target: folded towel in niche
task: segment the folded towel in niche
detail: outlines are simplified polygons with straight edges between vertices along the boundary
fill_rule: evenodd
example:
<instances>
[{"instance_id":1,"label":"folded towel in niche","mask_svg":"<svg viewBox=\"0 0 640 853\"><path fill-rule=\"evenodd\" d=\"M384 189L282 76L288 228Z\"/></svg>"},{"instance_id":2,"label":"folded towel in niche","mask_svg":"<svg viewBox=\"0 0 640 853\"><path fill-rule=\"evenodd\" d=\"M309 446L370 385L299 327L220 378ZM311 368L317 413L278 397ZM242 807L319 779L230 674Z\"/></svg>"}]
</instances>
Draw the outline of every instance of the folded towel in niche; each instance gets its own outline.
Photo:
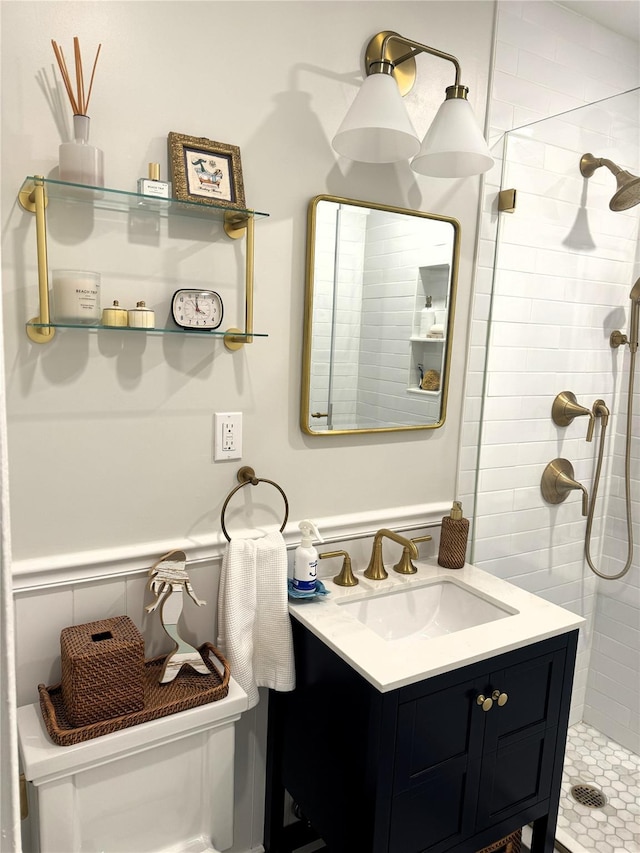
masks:
<instances>
[{"instance_id":1,"label":"folded towel in niche","mask_svg":"<svg viewBox=\"0 0 640 853\"><path fill-rule=\"evenodd\" d=\"M264 686L280 691L289 691L295 688L295 671L292 636L287 604L287 555L285 542L279 531L254 540L235 539L229 542L223 560L218 599L218 646L229 662L231 674L249 696L249 709L259 701L258 686Z\"/></svg>"}]
</instances>

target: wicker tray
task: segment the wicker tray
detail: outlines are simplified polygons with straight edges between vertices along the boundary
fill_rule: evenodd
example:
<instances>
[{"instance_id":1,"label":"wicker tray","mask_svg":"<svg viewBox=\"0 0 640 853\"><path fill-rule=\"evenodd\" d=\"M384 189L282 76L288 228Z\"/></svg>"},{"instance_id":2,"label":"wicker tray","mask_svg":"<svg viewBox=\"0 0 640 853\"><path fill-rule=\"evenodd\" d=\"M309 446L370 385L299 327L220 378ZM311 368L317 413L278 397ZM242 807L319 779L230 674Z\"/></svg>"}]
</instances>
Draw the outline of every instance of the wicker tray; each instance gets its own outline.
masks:
<instances>
[{"instance_id":1,"label":"wicker tray","mask_svg":"<svg viewBox=\"0 0 640 853\"><path fill-rule=\"evenodd\" d=\"M163 685L158 684L165 655L145 661L144 706L142 710L76 728L67 720L62 699L61 683L47 687L43 684L38 685L41 711L50 739L59 746L68 746L135 725L222 699L228 694L230 673L229 664L217 649L210 643L204 643L199 649L205 663L212 673L208 676L196 673L191 667L185 666L173 681ZM222 677L210 658L211 653L223 664L224 672Z\"/></svg>"},{"instance_id":2,"label":"wicker tray","mask_svg":"<svg viewBox=\"0 0 640 853\"><path fill-rule=\"evenodd\" d=\"M496 842L495 843L484 848L477 853L520 853L522 840L522 829L517 829L516 831Z\"/></svg>"}]
</instances>

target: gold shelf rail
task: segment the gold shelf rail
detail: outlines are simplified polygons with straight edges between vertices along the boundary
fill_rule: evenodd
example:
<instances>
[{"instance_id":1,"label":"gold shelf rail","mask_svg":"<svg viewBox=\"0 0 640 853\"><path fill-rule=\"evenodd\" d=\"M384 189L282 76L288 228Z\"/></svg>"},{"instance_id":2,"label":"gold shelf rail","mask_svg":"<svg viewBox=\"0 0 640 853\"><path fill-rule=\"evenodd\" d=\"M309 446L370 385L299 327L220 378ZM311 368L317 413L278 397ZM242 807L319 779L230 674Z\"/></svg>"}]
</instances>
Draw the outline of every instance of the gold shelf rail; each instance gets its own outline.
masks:
<instances>
[{"instance_id":1,"label":"gold shelf rail","mask_svg":"<svg viewBox=\"0 0 640 853\"><path fill-rule=\"evenodd\" d=\"M37 175L26 179L18 195L18 202L24 210L35 213L38 275L39 314L27 322L26 331L30 340L39 344L49 343L55 337L56 323L52 322L49 297L46 217L45 212L49 201L46 189L48 182L56 190L56 195L64 199L65 182L56 181L49 182L42 176ZM222 216L225 234L232 239L240 239L246 234L247 239L245 262L245 306L244 329L231 327L223 335L224 344L230 351L235 351L254 341L254 236L255 216L267 216L248 210L236 210L215 208L200 204L187 206L171 199L171 204L175 203L181 214L202 216L209 212L212 218ZM127 208L145 198L138 194L106 189L102 191L113 198L123 197ZM87 201L92 199L95 188L70 183L69 188L87 190ZM92 326L84 326L84 330L91 330ZM104 205L109 209L113 209L112 205Z\"/></svg>"}]
</instances>

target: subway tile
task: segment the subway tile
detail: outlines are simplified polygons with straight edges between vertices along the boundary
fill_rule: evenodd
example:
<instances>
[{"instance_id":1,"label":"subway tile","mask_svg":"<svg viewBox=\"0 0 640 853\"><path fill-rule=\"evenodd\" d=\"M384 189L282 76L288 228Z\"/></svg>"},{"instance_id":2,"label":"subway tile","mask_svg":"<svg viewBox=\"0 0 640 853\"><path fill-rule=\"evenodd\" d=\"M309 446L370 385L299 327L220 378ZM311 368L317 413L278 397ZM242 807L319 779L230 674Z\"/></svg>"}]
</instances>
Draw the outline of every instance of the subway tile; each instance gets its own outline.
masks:
<instances>
[{"instance_id":1,"label":"subway tile","mask_svg":"<svg viewBox=\"0 0 640 853\"><path fill-rule=\"evenodd\" d=\"M546 27L534 22L523 25L522 19L517 15L512 13L513 2L508 2L508 11L502 4L499 12L498 33L501 40L518 48L527 50L542 57L553 58L556 51L554 30L550 32Z\"/></svg>"},{"instance_id":2,"label":"subway tile","mask_svg":"<svg viewBox=\"0 0 640 853\"><path fill-rule=\"evenodd\" d=\"M584 98L586 94L583 74L557 62L526 51L521 50L518 59L518 78L532 82L546 87L562 94L580 98Z\"/></svg>"},{"instance_id":3,"label":"subway tile","mask_svg":"<svg viewBox=\"0 0 640 853\"><path fill-rule=\"evenodd\" d=\"M497 70L494 74L493 96L502 102L509 104L520 109L525 108L548 116L550 93L548 89L543 86L522 80L514 75L504 73Z\"/></svg>"},{"instance_id":4,"label":"subway tile","mask_svg":"<svg viewBox=\"0 0 640 853\"><path fill-rule=\"evenodd\" d=\"M558 37L567 38L586 45L591 44L593 24L589 19L556 3L550 2L538 2L534 0L530 0L523 6L522 15L528 26L534 25L553 35L554 48Z\"/></svg>"}]
</instances>

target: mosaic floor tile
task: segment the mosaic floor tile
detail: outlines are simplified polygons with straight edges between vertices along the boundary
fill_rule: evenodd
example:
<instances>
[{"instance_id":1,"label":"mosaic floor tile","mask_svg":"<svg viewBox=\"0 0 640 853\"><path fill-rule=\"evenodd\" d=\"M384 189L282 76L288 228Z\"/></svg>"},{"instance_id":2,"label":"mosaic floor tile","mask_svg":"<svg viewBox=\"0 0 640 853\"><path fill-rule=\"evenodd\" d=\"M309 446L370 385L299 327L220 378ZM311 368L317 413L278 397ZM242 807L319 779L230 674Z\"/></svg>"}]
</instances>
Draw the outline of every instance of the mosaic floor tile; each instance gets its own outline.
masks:
<instances>
[{"instance_id":1,"label":"mosaic floor tile","mask_svg":"<svg viewBox=\"0 0 640 853\"><path fill-rule=\"evenodd\" d=\"M614 742L608 740L599 732L583 723L578 723L569 729L561 794L558 827L588 853L640 853L640 758ZM593 786L603 792L607 798L607 803L599 809L595 809L577 802L569 791L575 785Z\"/></svg>"}]
</instances>

